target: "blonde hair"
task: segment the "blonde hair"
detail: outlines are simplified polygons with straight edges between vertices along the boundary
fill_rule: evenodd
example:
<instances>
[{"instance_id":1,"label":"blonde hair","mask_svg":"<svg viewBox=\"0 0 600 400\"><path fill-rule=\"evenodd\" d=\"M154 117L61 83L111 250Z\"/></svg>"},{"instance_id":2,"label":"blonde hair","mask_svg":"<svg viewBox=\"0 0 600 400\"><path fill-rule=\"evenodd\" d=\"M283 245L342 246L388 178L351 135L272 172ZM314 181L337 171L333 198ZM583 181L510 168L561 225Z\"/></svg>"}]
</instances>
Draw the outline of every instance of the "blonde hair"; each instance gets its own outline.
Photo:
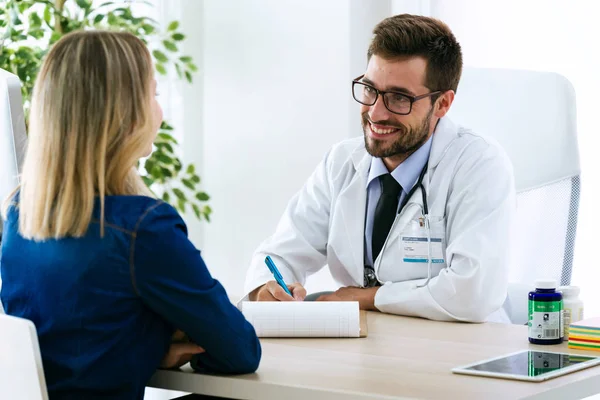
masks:
<instances>
[{"instance_id":1,"label":"blonde hair","mask_svg":"<svg viewBox=\"0 0 600 400\"><path fill-rule=\"evenodd\" d=\"M151 145L154 138L152 110L152 91L153 68L150 54L143 42L133 35L125 32L93 31L78 31L65 36L54 45L44 60L34 88L29 123L29 139L19 191L19 231L24 238L38 240L70 236L79 237L84 236L92 220L95 198L99 198L101 234L104 227L104 196L109 195L151 195L135 167L138 160ZM5 213L11 198L5 205Z\"/></svg>"}]
</instances>

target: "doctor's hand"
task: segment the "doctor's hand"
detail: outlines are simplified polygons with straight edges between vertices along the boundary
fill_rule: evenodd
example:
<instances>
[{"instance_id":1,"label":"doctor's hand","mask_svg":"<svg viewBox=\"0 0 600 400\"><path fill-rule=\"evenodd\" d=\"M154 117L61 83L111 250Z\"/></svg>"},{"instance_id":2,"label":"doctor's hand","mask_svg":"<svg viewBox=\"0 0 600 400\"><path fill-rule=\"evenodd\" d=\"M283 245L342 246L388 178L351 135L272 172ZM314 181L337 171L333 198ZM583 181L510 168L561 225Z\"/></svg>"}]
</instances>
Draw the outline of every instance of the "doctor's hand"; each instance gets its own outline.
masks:
<instances>
[{"instance_id":1,"label":"doctor's hand","mask_svg":"<svg viewBox=\"0 0 600 400\"><path fill-rule=\"evenodd\" d=\"M303 286L299 283L295 283L287 285L288 288L292 294L292 296L288 295L280 285L274 280L268 282L264 285L256 289L248 295L251 301L303 301L307 293Z\"/></svg>"},{"instance_id":2,"label":"doctor's hand","mask_svg":"<svg viewBox=\"0 0 600 400\"><path fill-rule=\"evenodd\" d=\"M364 288L356 287L343 287L331 294L321 296L315 301L358 301L360 310L369 310L376 311L377 309L374 304L375 295L379 287Z\"/></svg>"}]
</instances>

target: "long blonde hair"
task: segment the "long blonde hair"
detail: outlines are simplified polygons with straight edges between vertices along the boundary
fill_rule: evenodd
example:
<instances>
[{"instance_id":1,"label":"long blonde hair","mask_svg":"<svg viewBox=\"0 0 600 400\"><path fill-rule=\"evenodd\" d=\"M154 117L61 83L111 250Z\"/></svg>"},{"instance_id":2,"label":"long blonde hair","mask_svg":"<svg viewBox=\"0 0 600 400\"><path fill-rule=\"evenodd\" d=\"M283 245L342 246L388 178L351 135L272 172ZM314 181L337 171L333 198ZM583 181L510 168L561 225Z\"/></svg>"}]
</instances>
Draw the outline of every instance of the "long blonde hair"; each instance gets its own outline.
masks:
<instances>
[{"instance_id":1,"label":"long blonde hair","mask_svg":"<svg viewBox=\"0 0 600 400\"><path fill-rule=\"evenodd\" d=\"M34 88L30 115L28 144L19 191L19 231L23 237L36 240L69 236L76 237L84 236L92 220L95 198L99 198L101 233L104 227L104 195L151 195L135 168L137 161L151 145L154 138L152 108L152 91L153 68L150 54L143 42L133 35L125 32L93 31L78 31L65 36L55 44L45 58Z\"/></svg>"}]
</instances>

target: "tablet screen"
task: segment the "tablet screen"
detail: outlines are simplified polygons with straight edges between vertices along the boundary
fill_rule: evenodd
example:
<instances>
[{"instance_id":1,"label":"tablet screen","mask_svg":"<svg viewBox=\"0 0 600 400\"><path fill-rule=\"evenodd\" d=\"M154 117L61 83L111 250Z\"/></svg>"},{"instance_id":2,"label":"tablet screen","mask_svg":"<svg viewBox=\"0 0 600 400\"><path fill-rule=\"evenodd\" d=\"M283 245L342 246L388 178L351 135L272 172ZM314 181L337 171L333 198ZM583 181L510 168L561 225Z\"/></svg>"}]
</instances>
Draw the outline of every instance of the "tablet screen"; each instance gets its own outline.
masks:
<instances>
[{"instance_id":1,"label":"tablet screen","mask_svg":"<svg viewBox=\"0 0 600 400\"><path fill-rule=\"evenodd\" d=\"M479 364L464 368L466 370L505 374L524 376L537 376L558 370L597 358L595 357L537 351L525 351L514 354L501 358L484 362Z\"/></svg>"}]
</instances>

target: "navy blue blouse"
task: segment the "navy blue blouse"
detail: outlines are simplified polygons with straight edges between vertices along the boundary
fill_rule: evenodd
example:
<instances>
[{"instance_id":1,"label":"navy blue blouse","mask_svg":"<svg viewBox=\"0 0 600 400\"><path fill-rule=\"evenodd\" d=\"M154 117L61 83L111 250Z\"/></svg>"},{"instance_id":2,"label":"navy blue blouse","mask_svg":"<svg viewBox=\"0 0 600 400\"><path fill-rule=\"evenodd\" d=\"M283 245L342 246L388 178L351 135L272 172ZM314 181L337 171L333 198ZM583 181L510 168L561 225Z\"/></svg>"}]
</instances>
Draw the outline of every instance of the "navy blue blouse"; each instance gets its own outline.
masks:
<instances>
[{"instance_id":1,"label":"navy blue blouse","mask_svg":"<svg viewBox=\"0 0 600 400\"><path fill-rule=\"evenodd\" d=\"M104 237L100 237L99 209L96 205L93 221L84 237L38 242L24 239L18 232L18 207L11 206L4 227L0 265L2 284L0 298L7 314L32 320L37 329L50 399L142 399L145 385L159 365L169 347L172 334L177 328L187 333L191 340L205 349L206 353L195 356L193 366L200 370L213 373L249 373L257 370L261 354L261 347L253 328L230 302L222 285L211 276L199 252L188 239L186 225L173 207L159 200L141 196L106 196Z\"/></svg>"}]
</instances>

